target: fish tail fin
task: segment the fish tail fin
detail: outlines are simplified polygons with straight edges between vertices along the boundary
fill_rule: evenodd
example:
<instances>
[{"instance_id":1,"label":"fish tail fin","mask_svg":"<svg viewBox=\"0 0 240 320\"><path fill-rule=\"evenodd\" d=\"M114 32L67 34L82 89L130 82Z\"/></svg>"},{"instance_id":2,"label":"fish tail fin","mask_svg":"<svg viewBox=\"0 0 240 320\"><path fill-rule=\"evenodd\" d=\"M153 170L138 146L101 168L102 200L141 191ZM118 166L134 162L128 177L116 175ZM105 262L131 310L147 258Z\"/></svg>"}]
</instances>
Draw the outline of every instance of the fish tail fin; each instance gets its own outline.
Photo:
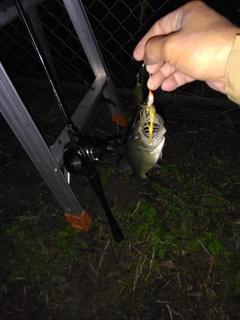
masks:
<instances>
[{"instance_id":1,"label":"fish tail fin","mask_svg":"<svg viewBox=\"0 0 240 320\"><path fill-rule=\"evenodd\" d=\"M125 158L123 153L122 157L121 155L119 159L118 158L117 168L120 173L123 173L129 169L130 169L130 166L127 160L126 161L126 156Z\"/></svg>"},{"instance_id":2,"label":"fish tail fin","mask_svg":"<svg viewBox=\"0 0 240 320\"><path fill-rule=\"evenodd\" d=\"M146 174L147 175L143 178L140 178L136 176L133 173L130 179L130 183L129 181L131 187L136 187L143 183L151 183L152 181L148 175Z\"/></svg>"}]
</instances>

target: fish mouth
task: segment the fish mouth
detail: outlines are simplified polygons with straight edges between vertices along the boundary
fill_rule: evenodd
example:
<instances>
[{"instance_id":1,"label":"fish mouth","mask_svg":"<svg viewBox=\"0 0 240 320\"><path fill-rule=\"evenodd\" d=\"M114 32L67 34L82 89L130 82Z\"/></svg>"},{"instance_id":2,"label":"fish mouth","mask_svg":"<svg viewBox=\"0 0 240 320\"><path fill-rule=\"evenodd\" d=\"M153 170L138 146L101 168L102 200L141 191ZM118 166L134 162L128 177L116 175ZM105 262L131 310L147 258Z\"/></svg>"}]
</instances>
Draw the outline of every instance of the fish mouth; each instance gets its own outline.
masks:
<instances>
[{"instance_id":1,"label":"fish mouth","mask_svg":"<svg viewBox=\"0 0 240 320\"><path fill-rule=\"evenodd\" d=\"M149 130L150 124L150 118L148 115L145 123L144 121L143 128L143 130L142 131L145 137L148 138L149 138L150 134ZM158 121L154 121L153 126L152 137L153 139L158 132L159 132L160 128L160 123Z\"/></svg>"}]
</instances>

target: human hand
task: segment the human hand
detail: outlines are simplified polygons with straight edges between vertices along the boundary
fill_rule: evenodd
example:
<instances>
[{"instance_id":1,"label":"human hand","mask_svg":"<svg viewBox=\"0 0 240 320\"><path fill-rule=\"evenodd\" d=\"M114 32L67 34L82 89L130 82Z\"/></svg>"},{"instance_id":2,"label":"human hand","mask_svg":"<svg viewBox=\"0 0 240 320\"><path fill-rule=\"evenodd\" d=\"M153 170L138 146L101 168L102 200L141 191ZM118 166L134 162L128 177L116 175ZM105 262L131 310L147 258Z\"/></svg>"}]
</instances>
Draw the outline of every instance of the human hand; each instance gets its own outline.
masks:
<instances>
[{"instance_id":1,"label":"human hand","mask_svg":"<svg viewBox=\"0 0 240 320\"><path fill-rule=\"evenodd\" d=\"M155 90L159 87L166 91L171 91L184 84L196 80L203 80L212 88L225 94L225 75L228 58L234 42L235 35L240 32L240 28L234 25L228 20L210 8L201 1L191 1L157 21L148 32L140 41L132 54L137 61L144 60L147 70L151 75L148 81L148 86L150 90Z\"/></svg>"}]
</instances>

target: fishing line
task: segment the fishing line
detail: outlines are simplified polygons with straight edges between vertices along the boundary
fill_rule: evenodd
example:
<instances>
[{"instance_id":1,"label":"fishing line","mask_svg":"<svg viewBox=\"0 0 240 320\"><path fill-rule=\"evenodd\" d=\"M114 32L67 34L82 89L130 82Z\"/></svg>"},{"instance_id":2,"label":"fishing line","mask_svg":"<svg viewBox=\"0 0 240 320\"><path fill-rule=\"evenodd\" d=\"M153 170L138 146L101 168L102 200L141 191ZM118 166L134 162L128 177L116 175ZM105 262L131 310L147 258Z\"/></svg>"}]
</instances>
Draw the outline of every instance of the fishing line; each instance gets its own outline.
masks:
<instances>
[{"instance_id":1,"label":"fishing line","mask_svg":"<svg viewBox=\"0 0 240 320\"><path fill-rule=\"evenodd\" d=\"M123 143L125 143L126 142L129 135L129 134L135 125L140 115L141 109L141 103L143 102L144 98L144 88L147 86L145 85L146 71L145 65L146 64L142 63L140 68L136 76L136 80L137 80L136 84L134 88L134 98L136 105L133 115L132 119L129 124L127 128L127 129Z\"/></svg>"}]
</instances>

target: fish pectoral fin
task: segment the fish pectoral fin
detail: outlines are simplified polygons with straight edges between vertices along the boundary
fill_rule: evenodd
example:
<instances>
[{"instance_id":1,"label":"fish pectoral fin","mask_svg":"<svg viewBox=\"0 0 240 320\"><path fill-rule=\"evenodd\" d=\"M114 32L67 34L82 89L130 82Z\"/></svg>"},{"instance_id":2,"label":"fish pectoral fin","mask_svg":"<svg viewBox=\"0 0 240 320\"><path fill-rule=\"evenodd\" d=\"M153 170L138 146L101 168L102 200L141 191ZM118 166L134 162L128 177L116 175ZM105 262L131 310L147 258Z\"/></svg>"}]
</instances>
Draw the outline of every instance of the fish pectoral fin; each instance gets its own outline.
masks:
<instances>
[{"instance_id":1,"label":"fish pectoral fin","mask_svg":"<svg viewBox=\"0 0 240 320\"><path fill-rule=\"evenodd\" d=\"M152 181L148 175L146 173L146 177L142 178L140 178L136 176L133 173L132 175L129 182L131 187L136 187L143 183L151 183Z\"/></svg>"},{"instance_id":2,"label":"fish pectoral fin","mask_svg":"<svg viewBox=\"0 0 240 320\"><path fill-rule=\"evenodd\" d=\"M126 171L130 169L130 166L128 162L124 156L124 154L121 156L120 156L119 160L118 158L117 168L120 173L124 173Z\"/></svg>"}]
</instances>

